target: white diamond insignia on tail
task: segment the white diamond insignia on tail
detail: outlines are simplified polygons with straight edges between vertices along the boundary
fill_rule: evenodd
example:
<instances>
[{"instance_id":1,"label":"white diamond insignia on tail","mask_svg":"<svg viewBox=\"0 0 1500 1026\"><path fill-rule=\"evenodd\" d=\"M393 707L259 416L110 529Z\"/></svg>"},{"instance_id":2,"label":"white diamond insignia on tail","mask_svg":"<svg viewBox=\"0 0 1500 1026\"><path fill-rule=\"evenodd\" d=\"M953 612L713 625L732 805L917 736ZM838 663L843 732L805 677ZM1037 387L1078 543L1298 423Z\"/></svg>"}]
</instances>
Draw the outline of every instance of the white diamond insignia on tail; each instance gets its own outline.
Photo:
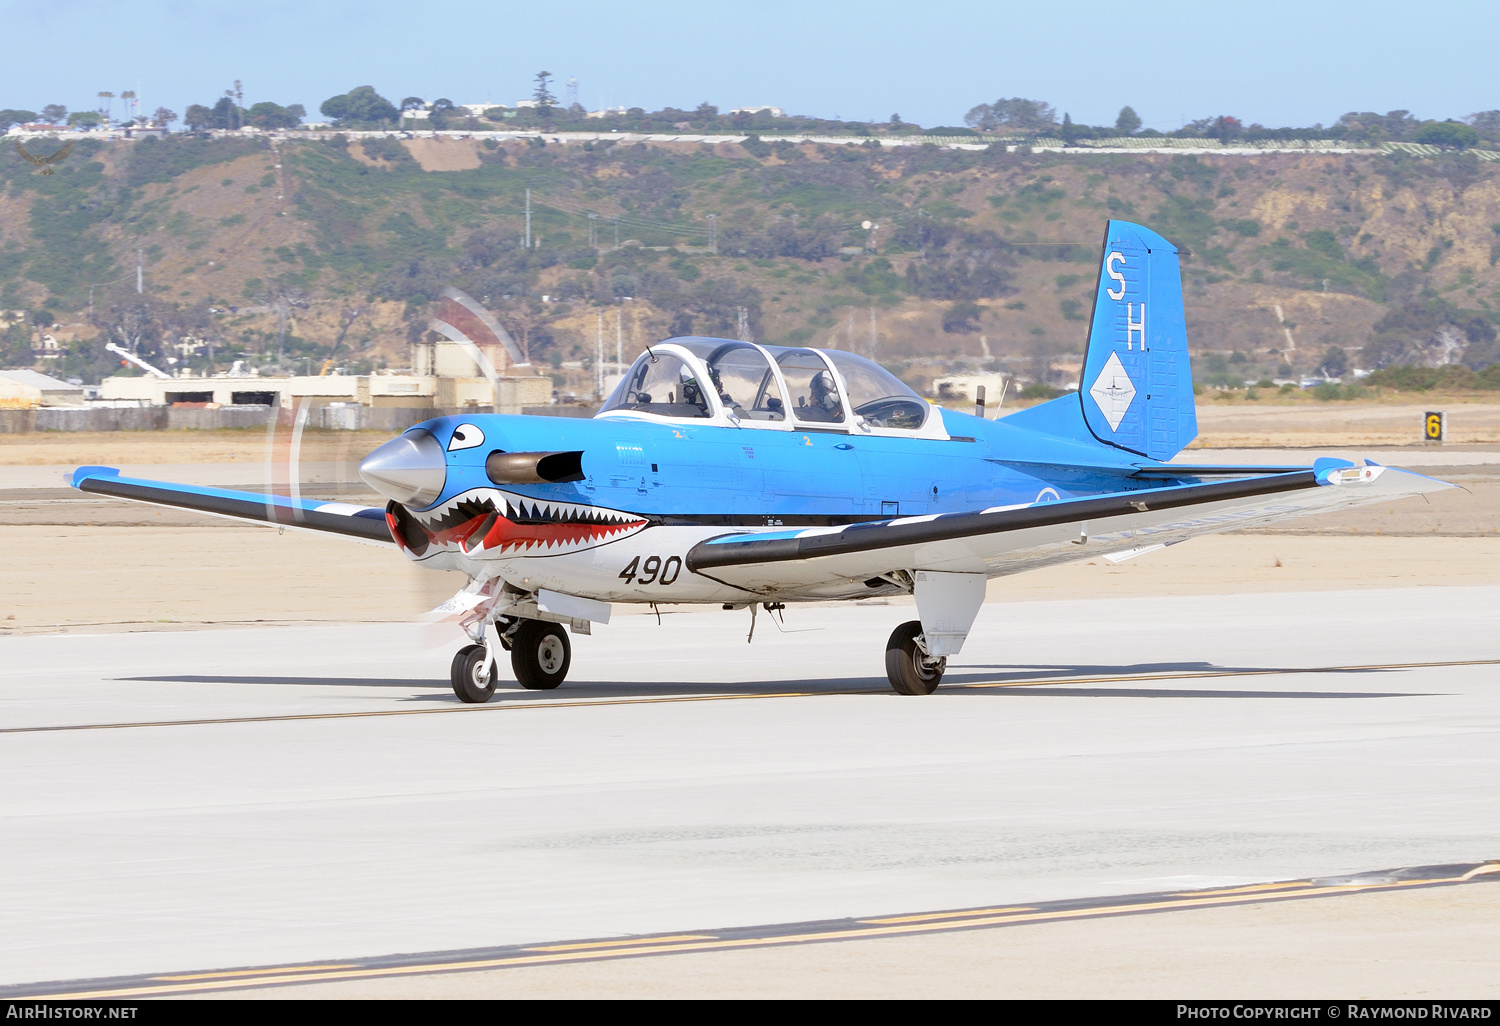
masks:
<instances>
[{"instance_id":1,"label":"white diamond insignia on tail","mask_svg":"<svg viewBox=\"0 0 1500 1026\"><path fill-rule=\"evenodd\" d=\"M1089 391L1109 424L1112 431L1117 430L1137 392L1116 354L1112 352Z\"/></svg>"}]
</instances>

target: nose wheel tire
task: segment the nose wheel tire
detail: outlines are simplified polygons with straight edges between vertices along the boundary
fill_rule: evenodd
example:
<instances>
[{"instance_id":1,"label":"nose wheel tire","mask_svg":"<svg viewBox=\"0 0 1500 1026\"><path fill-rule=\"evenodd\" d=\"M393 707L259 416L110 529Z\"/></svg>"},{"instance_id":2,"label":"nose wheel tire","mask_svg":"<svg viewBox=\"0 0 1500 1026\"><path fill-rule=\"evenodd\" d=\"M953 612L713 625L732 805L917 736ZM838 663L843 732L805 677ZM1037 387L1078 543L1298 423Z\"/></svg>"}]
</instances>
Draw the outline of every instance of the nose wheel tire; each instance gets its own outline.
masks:
<instances>
[{"instance_id":1,"label":"nose wheel tire","mask_svg":"<svg viewBox=\"0 0 1500 1026\"><path fill-rule=\"evenodd\" d=\"M922 627L920 621L909 621L897 627L888 640L886 650L886 665L889 681L896 692L906 695L927 695L936 690L946 666L946 658L932 659L925 653L922 642Z\"/></svg>"},{"instance_id":2,"label":"nose wheel tire","mask_svg":"<svg viewBox=\"0 0 1500 1026\"><path fill-rule=\"evenodd\" d=\"M454 657L451 667L451 683L456 696L464 703L481 704L488 702L495 692L497 675L494 667L488 665L486 650L483 645L468 645L458 651Z\"/></svg>"},{"instance_id":3,"label":"nose wheel tire","mask_svg":"<svg viewBox=\"0 0 1500 1026\"><path fill-rule=\"evenodd\" d=\"M530 620L523 622L511 639L511 663L517 680L523 688L534 690L549 690L557 688L565 678L571 662L571 648L567 633L561 625L543 621Z\"/></svg>"}]
</instances>

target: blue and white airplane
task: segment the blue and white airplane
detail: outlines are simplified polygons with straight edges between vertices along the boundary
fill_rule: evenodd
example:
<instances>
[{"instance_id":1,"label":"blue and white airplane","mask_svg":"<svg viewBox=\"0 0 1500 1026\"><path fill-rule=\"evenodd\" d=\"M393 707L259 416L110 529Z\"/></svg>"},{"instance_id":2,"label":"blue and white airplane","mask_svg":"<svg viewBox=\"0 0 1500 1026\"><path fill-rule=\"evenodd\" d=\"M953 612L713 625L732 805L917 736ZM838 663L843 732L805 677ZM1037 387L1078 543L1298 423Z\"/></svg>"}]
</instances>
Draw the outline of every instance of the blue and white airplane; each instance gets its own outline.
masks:
<instances>
[{"instance_id":1,"label":"blue and white airplane","mask_svg":"<svg viewBox=\"0 0 1500 1026\"><path fill-rule=\"evenodd\" d=\"M890 684L902 694L931 694L972 627L990 578L1098 555L1118 561L1201 535L1451 487L1399 469L1323 457L1307 467L1173 465L1169 462L1197 435L1177 250L1139 224L1108 222L1080 390L993 421L932 406L878 364L848 353L698 337L665 340L641 355L593 420L477 414L434 418L379 446L360 465L362 479L390 500L382 509L125 478L109 467L81 467L71 483L85 491L390 544L419 565L466 573L470 583L440 609L458 620L470 638L451 663L452 688L463 702L485 703L497 687L497 645L509 651L517 682L530 689L557 688L570 669L570 635L608 621L612 603L708 603L775 610L779 603L914 594L919 619L897 626L886 646Z\"/></svg>"}]
</instances>

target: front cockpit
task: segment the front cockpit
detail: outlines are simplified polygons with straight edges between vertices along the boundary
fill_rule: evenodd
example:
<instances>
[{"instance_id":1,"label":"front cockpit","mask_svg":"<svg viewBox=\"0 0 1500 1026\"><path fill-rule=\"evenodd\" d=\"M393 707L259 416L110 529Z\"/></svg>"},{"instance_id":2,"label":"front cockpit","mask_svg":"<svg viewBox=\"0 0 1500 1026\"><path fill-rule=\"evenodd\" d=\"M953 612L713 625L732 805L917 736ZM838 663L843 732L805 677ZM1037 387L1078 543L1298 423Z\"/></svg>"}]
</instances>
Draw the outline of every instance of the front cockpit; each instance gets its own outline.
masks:
<instances>
[{"instance_id":1,"label":"front cockpit","mask_svg":"<svg viewBox=\"0 0 1500 1026\"><path fill-rule=\"evenodd\" d=\"M943 422L924 399L888 371L868 359L843 351L761 345L740 341L693 337L675 339L651 346L629 370L596 416L718 422L727 426L780 430L827 430L947 438Z\"/></svg>"}]
</instances>

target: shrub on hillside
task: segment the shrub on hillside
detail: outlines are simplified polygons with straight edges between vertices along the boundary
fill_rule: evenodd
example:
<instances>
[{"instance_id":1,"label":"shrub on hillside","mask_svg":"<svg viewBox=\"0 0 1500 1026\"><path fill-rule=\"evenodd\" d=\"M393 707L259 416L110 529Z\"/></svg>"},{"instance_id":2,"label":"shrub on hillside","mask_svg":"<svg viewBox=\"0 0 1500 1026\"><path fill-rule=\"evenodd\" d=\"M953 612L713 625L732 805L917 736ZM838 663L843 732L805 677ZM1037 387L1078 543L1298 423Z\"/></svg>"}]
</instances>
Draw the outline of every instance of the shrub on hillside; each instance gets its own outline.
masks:
<instances>
[{"instance_id":1,"label":"shrub on hillside","mask_svg":"<svg viewBox=\"0 0 1500 1026\"><path fill-rule=\"evenodd\" d=\"M1064 394L1062 390L1057 389L1043 382L1034 382L1027 385L1018 392L1018 398L1028 400L1048 400L1056 398Z\"/></svg>"},{"instance_id":2,"label":"shrub on hillside","mask_svg":"<svg viewBox=\"0 0 1500 1026\"><path fill-rule=\"evenodd\" d=\"M1393 366L1373 372L1366 381L1369 385L1388 387L1402 391L1459 390L1500 390L1500 363L1494 363L1478 372L1462 365L1435 367L1404 365Z\"/></svg>"},{"instance_id":3,"label":"shrub on hillside","mask_svg":"<svg viewBox=\"0 0 1500 1026\"><path fill-rule=\"evenodd\" d=\"M266 148L265 141L253 139L214 139L176 136L159 139L146 137L129 148L127 160L126 183L133 187L152 182L165 182L194 168L228 162Z\"/></svg>"}]
</instances>

